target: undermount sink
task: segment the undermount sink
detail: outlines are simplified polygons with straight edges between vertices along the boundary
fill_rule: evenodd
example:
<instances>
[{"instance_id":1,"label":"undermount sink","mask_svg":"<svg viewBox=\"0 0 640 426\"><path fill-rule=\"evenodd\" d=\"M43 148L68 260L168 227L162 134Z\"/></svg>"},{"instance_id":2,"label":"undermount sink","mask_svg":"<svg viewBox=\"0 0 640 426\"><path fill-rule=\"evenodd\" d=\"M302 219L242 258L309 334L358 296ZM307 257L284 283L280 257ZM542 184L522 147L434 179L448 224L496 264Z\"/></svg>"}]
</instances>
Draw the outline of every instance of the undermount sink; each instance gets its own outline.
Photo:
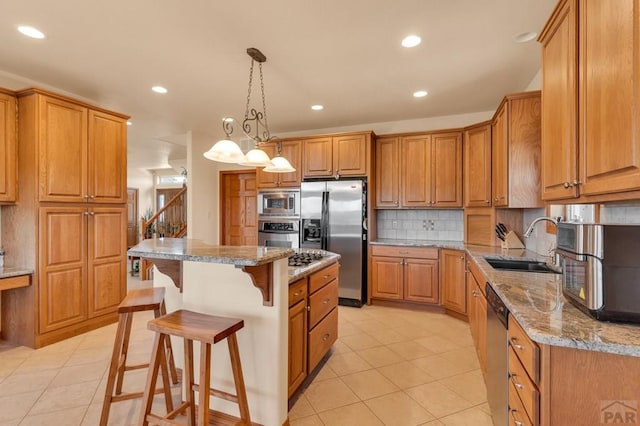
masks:
<instances>
[{"instance_id":1,"label":"undermount sink","mask_svg":"<svg viewBox=\"0 0 640 426\"><path fill-rule=\"evenodd\" d=\"M485 257L485 259L494 269L501 270L506 270L522 272L550 273L561 274L561 272L554 269L546 263L541 261L529 260L504 259Z\"/></svg>"}]
</instances>

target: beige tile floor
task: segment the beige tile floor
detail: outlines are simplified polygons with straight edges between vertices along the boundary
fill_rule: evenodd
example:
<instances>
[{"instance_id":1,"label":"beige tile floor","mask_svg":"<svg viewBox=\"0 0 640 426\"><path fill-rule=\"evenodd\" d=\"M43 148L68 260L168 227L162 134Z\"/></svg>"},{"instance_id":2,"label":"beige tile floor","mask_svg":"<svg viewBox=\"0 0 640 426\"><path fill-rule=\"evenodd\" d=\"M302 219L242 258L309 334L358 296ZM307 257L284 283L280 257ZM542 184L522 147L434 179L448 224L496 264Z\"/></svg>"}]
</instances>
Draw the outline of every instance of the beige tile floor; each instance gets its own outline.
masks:
<instances>
[{"instance_id":1,"label":"beige tile floor","mask_svg":"<svg viewBox=\"0 0 640 426\"><path fill-rule=\"evenodd\" d=\"M328 359L312 382L297 399L289 414L292 426L315 425L436 425L475 426L492 425L486 400L486 391L467 323L444 315L373 306L360 309L339 307L339 339L334 346ZM0 426L91 426L98 425L116 326L114 324L37 350L0 343ZM151 313L140 313L135 316L131 338L130 363L147 362L153 335L145 328ZM112 407L109 425L123 426L137 424L140 399L115 403ZM125 391L143 389L147 370L128 372L125 381ZM140 285L139 281L130 279L130 288ZM155 403L162 406L162 399L158 396ZM173 392L179 394L179 384Z\"/></svg>"}]
</instances>

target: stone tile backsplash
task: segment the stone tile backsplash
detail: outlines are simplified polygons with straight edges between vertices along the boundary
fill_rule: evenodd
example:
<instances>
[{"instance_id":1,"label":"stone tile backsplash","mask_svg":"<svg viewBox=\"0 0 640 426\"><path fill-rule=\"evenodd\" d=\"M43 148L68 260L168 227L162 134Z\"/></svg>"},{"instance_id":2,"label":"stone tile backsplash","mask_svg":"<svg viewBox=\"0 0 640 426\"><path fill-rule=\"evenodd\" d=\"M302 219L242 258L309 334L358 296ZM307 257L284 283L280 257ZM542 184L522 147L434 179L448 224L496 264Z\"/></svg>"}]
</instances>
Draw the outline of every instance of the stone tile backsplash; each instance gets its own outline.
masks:
<instances>
[{"instance_id":1,"label":"stone tile backsplash","mask_svg":"<svg viewBox=\"0 0 640 426\"><path fill-rule=\"evenodd\" d=\"M377 210L377 220L378 238L387 239L398 239L462 241L464 236L463 223L464 219L462 210Z\"/></svg>"}]
</instances>

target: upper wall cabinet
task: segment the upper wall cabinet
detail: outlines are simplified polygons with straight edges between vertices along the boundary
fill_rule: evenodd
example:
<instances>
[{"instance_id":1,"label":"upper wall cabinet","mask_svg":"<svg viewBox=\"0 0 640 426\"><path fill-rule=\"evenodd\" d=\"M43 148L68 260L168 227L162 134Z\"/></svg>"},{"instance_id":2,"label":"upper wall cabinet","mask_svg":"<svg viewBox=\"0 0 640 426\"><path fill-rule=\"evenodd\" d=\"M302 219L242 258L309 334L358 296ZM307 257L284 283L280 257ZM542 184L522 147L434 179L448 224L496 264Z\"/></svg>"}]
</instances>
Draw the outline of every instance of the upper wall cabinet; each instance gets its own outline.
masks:
<instances>
[{"instance_id":1,"label":"upper wall cabinet","mask_svg":"<svg viewBox=\"0 0 640 426\"><path fill-rule=\"evenodd\" d=\"M256 168L257 188L278 188L299 187L301 180L301 168L302 158L301 153L302 142L298 140L291 141L287 140L282 142L264 144L260 148L271 158L278 155L278 143L280 146L280 155L287 159L296 170L295 172L287 173L274 173L266 172L261 168Z\"/></svg>"},{"instance_id":2,"label":"upper wall cabinet","mask_svg":"<svg viewBox=\"0 0 640 426\"><path fill-rule=\"evenodd\" d=\"M543 49L543 139L542 143L543 163L543 196L545 200L569 199L579 197L581 202L604 201L637 197L637 193L623 193L640 190L640 89L640 0L619 0L608 2L589 0L567 0L559 3L540 36Z\"/></svg>"},{"instance_id":3,"label":"upper wall cabinet","mask_svg":"<svg viewBox=\"0 0 640 426\"><path fill-rule=\"evenodd\" d=\"M314 178L331 177L336 178L352 176L367 176L370 170L371 152L371 133L360 133L307 139L303 141L303 178Z\"/></svg>"},{"instance_id":4,"label":"upper wall cabinet","mask_svg":"<svg viewBox=\"0 0 640 426\"><path fill-rule=\"evenodd\" d=\"M376 142L376 208L462 207L462 132L448 132L444 133L409 135L401 135L378 138Z\"/></svg>"},{"instance_id":5,"label":"upper wall cabinet","mask_svg":"<svg viewBox=\"0 0 640 426\"><path fill-rule=\"evenodd\" d=\"M21 134L34 136L37 141L38 200L42 202L111 203L126 203L126 117L92 109L71 101L30 90L20 93Z\"/></svg>"},{"instance_id":6,"label":"upper wall cabinet","mask_svg":"<svg viewBox=\"0 0 640 426\"><path fill-rule=\"evenodd\" d=\"M16 98L11 94L0 90L0 165L2 168L0 171L0 204L11 203L15 202L17 197L17 190L16 167L17 163L16 134Z\"/></svg>"},{"instance_id":7,"label":"upper wall cabinet","mask_svg":"<svg viewBox=\"0 0 640 426\"><path fill-rule=\"evenodd\" d=\"M479 124L465 129L464 134L464 191L465 207L487 207L491 205L491 122Z\"/></svg>"},{"instance_id":8,"label":"upper wall cabinet","mask_svg":"<svg viewBox=\"0 0 640 426\"><path fill-rule=\"evenodd\" d=\"M540 91L535 91L506 96L494 116L492 128L492 194L494 207L527 208L543 207L540 195L540 140L541 112Z\"/></svg>"}]
</instances>

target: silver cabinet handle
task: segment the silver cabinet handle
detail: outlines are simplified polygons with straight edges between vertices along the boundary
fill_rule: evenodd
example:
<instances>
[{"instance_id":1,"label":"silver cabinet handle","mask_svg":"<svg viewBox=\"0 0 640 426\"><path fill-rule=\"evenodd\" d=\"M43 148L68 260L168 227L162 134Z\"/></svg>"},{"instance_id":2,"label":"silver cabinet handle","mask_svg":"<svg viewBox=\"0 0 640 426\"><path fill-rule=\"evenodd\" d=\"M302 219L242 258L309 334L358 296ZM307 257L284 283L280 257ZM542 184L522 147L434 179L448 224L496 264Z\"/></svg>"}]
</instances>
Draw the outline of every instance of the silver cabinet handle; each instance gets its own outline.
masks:
<instances>
[{"instance_id":1,"label":"silver cabinet handle","mask_svg":"<svg viewBox=\"0 0 640 426\"><path fill-rule=\"evenodd\" d=\"M516 426L524 426L524 423L518 420L517 419L515 413L518 411L514 409L512 409L511 408L510 413L513 419Z\"/></svg>"},{"instance_id":2,"label":"silver cabinet handle","mask_svg":"<svg viewBox=\"0 0 640 426\"><path fill-rule=\"evenodd\" d=\"M514 337L513 336L510 340L512 346L516 349L520 350L524 350L524 346L521 345L516 343L517 341L518 340Z\"/></svg>"}]
</instances>

